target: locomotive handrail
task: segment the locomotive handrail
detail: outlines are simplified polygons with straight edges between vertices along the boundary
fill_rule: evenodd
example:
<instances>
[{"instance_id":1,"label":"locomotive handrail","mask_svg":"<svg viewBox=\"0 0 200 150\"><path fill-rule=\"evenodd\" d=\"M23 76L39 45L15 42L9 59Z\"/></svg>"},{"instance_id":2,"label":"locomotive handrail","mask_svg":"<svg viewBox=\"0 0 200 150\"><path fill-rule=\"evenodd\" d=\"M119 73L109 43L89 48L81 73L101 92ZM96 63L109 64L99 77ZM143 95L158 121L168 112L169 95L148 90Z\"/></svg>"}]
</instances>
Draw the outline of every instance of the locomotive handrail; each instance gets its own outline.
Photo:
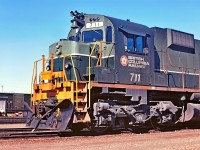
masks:
<instances>
[{"instance_id":1,"label":"locomotive handrail","mask_svg":"<svg viewBox=\"0 0 200 150\"><path fill-rule=\"evenodd\" d=\"M40 60L36 60L34 63L32 71L32 75L31 86L31 102L33 98L33 86L32 88L33 84L37 83L37 63L43 59L38 59Z\"/></svg>"},{"instance_id":2,"label":"locomotive handrail","mask_svg":"<svg viewBox=\"0 0 200 150\"><path fill-rule=\"evenodd\" d=\"M45 57L46 56L42 55L42 59L36 60L34 63L33 69L32 72L32 80L31 84L32 82L31 86L33 84L37 84L37 75L38 69L37 71L38 64L37 66L38 62L42 61L42 72L46 71L45 70L45 61L47 61L51 59L51 66L52 68L54 64L53 63L52 59L54 58L53 53L51 57L52 58L45 59Z\"/></svg>"},{"instance_id":3,"label":"locomotive handrail","mask_svg":"<svg viewBox=\"0 0 200 150\"><path fill-rule=\"evenodd\" d=\"M38 64L37 66L38 62L42 61L42 70L44 73L45 69L45 57L46 56L42 55L42 59L36 60L34 63L32 71L32 75L31 86L31 101L33 101L33 84L37 84L37 78L38 74L37 76L38 69L37 71L38 67ZM52 56L53 58L53 53ZM49 60L48 58L47 60ZM52 63L51 64L52 66Z\"/></svg>"},{"instance_id":4,"label":"locomotive handrail","mask_svg":"<svg viewBox=\"0 0 200 150\"><path fill-rule=\"evenodd\" d=\"M200 68L185 67L183 66L177 66L172 63L168 50L165 51L167 52L165 52L161 50L160 51L158 50L155 51L160 52L162 53L163 64L163 68L165 75L167 73L166 62L164 59L164 55L163 54L165 54L166 55L168 60L171 67L177 68L181 68L182 70L181 69L182 75L182 87L184 90L185 87L184 79L185 80L184 74L188 74L186 72L186 70L190 69L198 71L199 77L199 90L200 88Z\"/></svg>"},{"instance_id":5,"label":"locomotive handrail","mask_svg":"<svg viewBox=\"0 0 200 150\"><path fill-rule=\"evenodd\" d=\"M89 56L89 64L88 71L89 79L88 83L89 89L89 97L88 108L86 109L89 109L91 105L91 58L95 49L97 45L97 42L100 42L100 55L97 61L96 66L101 66L102 64L102 44L104 43L113 44L115 43L110 42L100 41L96 41L93 47ZM98 65L98 64L100 60L100 65Z\"/></svg>"},{"instance_id":6,"label":"locomotive handrail","mask_svg":"<svg viewBox=\"0 0 200 150\"><path fill-rule=\"evenodd\" d=\"M167 57L170 65L172 67L182 68L182 66L177 66L173 64L169 55L168 51L165 52L160 50L161 51L157 50L156 51L156 52L160 52L166 54ZM200 68L184 67L186 69L200 70Z\"/></svg>"},{"instance_id":7,"label":"locomotive handrail","mask_svg":"<svg viewBox=\"0 0 200 150\"><path fill-rule=\"evenodd\" d=\"M89 89L89 100L87 109L89 109L91 104L91 57L93 53L98 41L96 41L89 56L89 64L88 71L89 79L88 83Z\"/></svg>"},{"instance_id":8,"label":"locomotive handrail","mask_svg":"<svg viewBox=\"0 0 200 150\"><path fill-rule=\"evenodd\" d=\"M54 55L52 54L50 58L46 59L45 58L44 54L43 56L42 54L42 59L36 60L34 63L32 73L31 88L31 101L33 101L33 85L36 84L37 84L37 79L38 73L37 75L38 69L37 71L38 67L38 62L42 61L42 72L45 72L45 61L51 60L51 73L53 73L54 61ZM73 59L72 55L68 54L70 55L62 55L63 59L63 74L62 72L63 83L68 80L66 74L66 72L64 68L65 68L65 63L66 57L69 57L71 61L74 74L75 78L76 86L76 99L78 99L78 80L75 68Z\"/></svg>"},{"instance_id":9,"label":"locomotive handrail","mask_svg":"<svg viewBox=\"0 0 200 150\"><path fill-rule=\"evenodd\" d=\"M96 66L97 66L101 66L102 62L102 42L104 41L100 41L100 49L99 53L100 51L99 57L97 61ZM101 63L98 65L99 61Z\"/></svg>"},{"instance_id":10,"label":"locomotive handrail","mask_svg":"<svg viewBox=\"0 0 200 150\"><path fill-rule=\"evenodd\" d=\"M75 65L74 64L72 55L68 54L70 55L65 55L63 59L63 65L64 75L67 80L66 72L64 68L65 63L64 65L65 61L66 56L67 57L70 57L72 65L72 67L74 72L76 87L76 92L75 90L76 94L76 100L78 100L78 80L75 68ZM76 107L78 107L78 103L76 103ZM64 79L64 78L63 77L63 79ZM73 102L74 102L74 101L73 100Z\"/></svg>"},{"instance_id":11,"label":"locomotive handrail","mask_svg":"<svg viewBox=\"0 0 200 150\"><path fill-rule=\"evenodd\" d=\"M62 55L63 57L63 84L67 79L68 81L65 69L65 63L66 57L70 57L71 61L74 74L75 78L76 93L76 101L78 98L78 80L76 72L75 67L73 60L73 58L71 54L66 54L68 55ZM76 107L78 107L78 103L76 103ZM74 99L73 102L74 104Z\"/></svg>"},{"instance_id":12,"label":"locomotive handrail","mask_svg":"<svg viewBox=\"0 0 200 150\"><path fill-rule=\"evenodd\" d=\"M31 94L30 92L31 96L31 103L33 100L33 86L32 88L33 84L33 79L34 81L33 77L34 79L35 66L35 61L34 63L32 71L32 75L31 86Z\"/></svg>"},{"instance_id":13,"label":"locomotive handrail","mask_svg":"<svg viewBox=\"0 0 200 150\"><path fill-rule=\"evenodd\" d=\"M66 73L64 67L65 69L65 64L66 56L63 56L63 67L62 65L63 69L63 81L64 83L66 79L67 81L67 78Z\"/></svg>"},{"instance_id":14,"label":"locomotive handrail","mask_svg":"<svg viewBox=\"0 0 200 150\"><path fill-rule=\"evenodd\" d=\"M186 72L186 70L190 69L197 70L199 74L199 83L200 81L200 69L198 68L194 68L181 66L177 66L182 69L182 86L183 90L185 87L185 83L184 80L185 82L185 78L184 74L188 74ZM166 51L166 53L169 63L171 67L176 67L175 64L174 66L172 62L168 51ZM199 90L200 88L200 82L199 84Z\"/></svg>"},{"instance_id":15,"label":"locomotive handrail","mask_svg":"<svg viewBox=\"0 0 200 150\"><path fill-rule=\"evenodd\" d=\"M96 66L101 66L102 64L102 51L103 53L102 47L103 42L104 43L109 44L113 44L113 45L115 44L111 42L101 41L100 42L100 54L96 64Z\"/></svg>"}]
</instances>

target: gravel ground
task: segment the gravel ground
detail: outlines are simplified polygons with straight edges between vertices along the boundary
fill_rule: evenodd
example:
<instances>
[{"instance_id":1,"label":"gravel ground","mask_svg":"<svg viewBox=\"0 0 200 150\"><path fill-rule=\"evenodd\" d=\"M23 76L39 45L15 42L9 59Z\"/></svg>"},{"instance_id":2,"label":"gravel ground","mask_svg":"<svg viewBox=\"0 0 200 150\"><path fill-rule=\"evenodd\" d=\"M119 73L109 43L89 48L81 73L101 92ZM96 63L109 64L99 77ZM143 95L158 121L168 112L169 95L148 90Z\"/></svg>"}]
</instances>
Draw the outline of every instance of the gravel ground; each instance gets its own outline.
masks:
<instances>
[{"instance_id":1,"label":"gravel ground","mask_svg":"<svg viewBox=\"0 0 200 150\"><path fill-rule=\"evenodd\" d=\"M0 124L0 128L25 128L26 125L24 123L21 123L17 124Z\"/></svg>"},{"instance_id":2,"label":"gravel ground","mask_svg":"<svg viewBox=\"0 0 200 150\"><path fill-rule=\"evenodd\" d=\"M200 150L200 129L196 129L194 130L185 130L170 132L149 133L143 134L137 134L127 133L111 135L91 136L59 137L43 138L17 139L0 140L0 150L12 150L10 149L19 150L23 150L27 149L32 150L86 150L142 150Z\"/></svg>"}]
</instances>

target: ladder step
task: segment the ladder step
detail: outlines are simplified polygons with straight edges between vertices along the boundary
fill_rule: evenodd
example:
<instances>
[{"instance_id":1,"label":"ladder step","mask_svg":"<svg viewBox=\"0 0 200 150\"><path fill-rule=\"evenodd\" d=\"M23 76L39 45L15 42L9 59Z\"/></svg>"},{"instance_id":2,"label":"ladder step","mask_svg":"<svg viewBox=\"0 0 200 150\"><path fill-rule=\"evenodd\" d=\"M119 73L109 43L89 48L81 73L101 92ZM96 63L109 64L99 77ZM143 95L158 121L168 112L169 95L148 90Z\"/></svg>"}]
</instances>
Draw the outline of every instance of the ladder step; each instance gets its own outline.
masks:
<instances>
[{"instance_id":1,"label":"ladder step","mask_svg":"<svg viewBox=\"0 0 200 150\"><path fill-rule=\"evenodd\" d=\"M82 103L87 103L87 101L82 99L77 99L79 100L74 100L74 102L79 103L79 102Z\"/></svg>"},{"instance_id":2,"label":"ladder step","mask_svg":"<svg viewBox=\"0 0 200 150\"><path fill-rule=\"evenodd\" d=\"M74 91L74 93L80 93L87 94L87 91L83 91L79 90L78 91Z\"/></svg>"},{"instance_id":3,"label":"ladder step","mask_svg":"<svg viewBox=\"0 0 200 150\"><path fill-rule=\"evenodd\" d=\"M73 105L77 105L78 102L78 107L85 107L87 103L88 102L82 101L75 101L76 104Z\"/></svg>"},{"instance_id":4,"label":"ladder step","mask_svg":"<svg viewBox=\"0 0 200 150\"><path fill-rule=\"evenodd\" d=\"M87 96L78 95L77 97L75 94L74 98L75 102L77 100L81 100L82 101L87 100Z\"/></svg>"},{"instance_id":5,"label":"ladder step","mask_svg":"<svg viewBox=\"0 0 200 150\"><path fill-rule=\"evenodd\" d=\"M76 107L76 111L83 113L86 113L87 111L87 109L77 109Z\"/></svg>"}]
</instances>

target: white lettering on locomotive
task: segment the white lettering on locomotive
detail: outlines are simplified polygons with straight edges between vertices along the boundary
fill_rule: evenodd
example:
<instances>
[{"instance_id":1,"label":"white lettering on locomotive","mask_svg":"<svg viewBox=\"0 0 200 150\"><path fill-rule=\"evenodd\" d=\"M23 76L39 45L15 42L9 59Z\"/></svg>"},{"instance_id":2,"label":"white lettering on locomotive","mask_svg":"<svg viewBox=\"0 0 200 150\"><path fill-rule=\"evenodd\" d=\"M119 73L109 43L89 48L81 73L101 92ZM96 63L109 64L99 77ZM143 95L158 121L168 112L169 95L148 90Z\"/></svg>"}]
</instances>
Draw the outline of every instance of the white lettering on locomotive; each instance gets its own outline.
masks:
<instances>
[{"instance_id":1,"label":"white lettering on locomotive","mask_svg":"<svg viewBox=\"0 0 200 150\"><path fill-rule=\"evenodd\" d=\"M131 75L130 81L136 82L140 82L140 80L141 74L130 73L130 77Z\"/></svg>"},{"instance_id":2,"label":"white lettering on locomotive","mask_svg":"<svg viewBox=\"0 0 200 150\"><path fill-rule=\"evenodd\" d=\"M145 59L141 57L130 56L126 57L124 54L122 57L121 55L120 62L122 66L126 66L136 68L143 68L143 69L147 66L149 66L149 62L147 61L145 61Z\"/></svg>"},{"instance_id":3,"label":"white lettering on locomotive","mask_svg":"<svg viewBox=\"0 0 200 150\"><path fill-rule=\"evenodd\" d=\"M103 26L103 22L93 22L91 23L86 23L86 28L93 28L102 27Z\"/></svg>"}]
</instances>

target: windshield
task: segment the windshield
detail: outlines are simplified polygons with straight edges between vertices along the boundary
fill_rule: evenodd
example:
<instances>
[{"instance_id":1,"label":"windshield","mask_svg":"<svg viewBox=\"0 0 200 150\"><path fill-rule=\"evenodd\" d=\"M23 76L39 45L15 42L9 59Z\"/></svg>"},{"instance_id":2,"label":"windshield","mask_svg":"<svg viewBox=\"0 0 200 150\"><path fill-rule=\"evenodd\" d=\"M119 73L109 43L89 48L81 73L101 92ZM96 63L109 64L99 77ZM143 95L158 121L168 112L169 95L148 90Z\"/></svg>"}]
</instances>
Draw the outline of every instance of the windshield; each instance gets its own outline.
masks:
<instances>
[{"instance_id":1,"label":"windshield","mask_svg":"<svg viewBox=\"0 0 200 150\"><path fill-rule=\"evenodd\" d=\"M84 31L82 33L82 41L85 42L92 42L99 41L103 40L103 31L100 29L96 30Z\"/></svg>"}]
</instances>

